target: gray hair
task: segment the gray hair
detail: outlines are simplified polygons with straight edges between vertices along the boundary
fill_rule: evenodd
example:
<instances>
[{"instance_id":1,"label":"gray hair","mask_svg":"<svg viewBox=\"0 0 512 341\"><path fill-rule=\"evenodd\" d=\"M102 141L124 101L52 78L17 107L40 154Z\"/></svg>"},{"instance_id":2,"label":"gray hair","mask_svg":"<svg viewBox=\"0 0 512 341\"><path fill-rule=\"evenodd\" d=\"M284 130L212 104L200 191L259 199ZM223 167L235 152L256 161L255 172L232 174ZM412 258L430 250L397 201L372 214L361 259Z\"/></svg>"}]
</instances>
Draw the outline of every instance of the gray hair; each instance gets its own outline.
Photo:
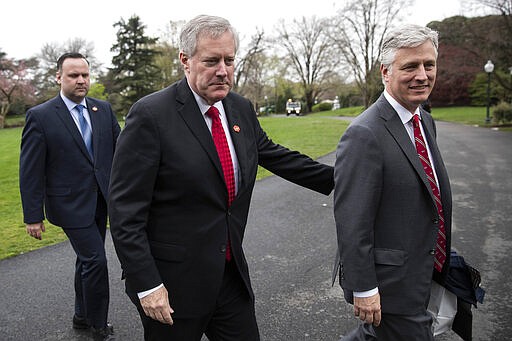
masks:
<instances>
[{"instance_id":1,"label":"gray hair","mask_svg":"<svg viewBox=\"0 0 512 341\"><path fill-rule=\"evenodd\" d=\"M221 17L206 15L198 15L184 25L180 34L179 46L181 52L191 57L196 53L197 46L197 42L201 37L217 38L226 32L230 32L233 36L235 47L235 53L237 52L239 45L239 39L237 31L231 25L229 21Z\"/></svg>"},{"instance_id":2,"label":"gray hair","mask_svg":"<svg viewBox=\"0 0 512 341\"><path fill-rule=\"evenodd\" d=\"M389 32L384 39L381 51L380 61L386 68L390 69L395 57L396 52L400 49L405 48L412 48L417 47L429 40L431 41L435 49L436 59L438 55L438 33L430 28L413 24L407 24L399 27Z\"/></svg>"}]
</instances>

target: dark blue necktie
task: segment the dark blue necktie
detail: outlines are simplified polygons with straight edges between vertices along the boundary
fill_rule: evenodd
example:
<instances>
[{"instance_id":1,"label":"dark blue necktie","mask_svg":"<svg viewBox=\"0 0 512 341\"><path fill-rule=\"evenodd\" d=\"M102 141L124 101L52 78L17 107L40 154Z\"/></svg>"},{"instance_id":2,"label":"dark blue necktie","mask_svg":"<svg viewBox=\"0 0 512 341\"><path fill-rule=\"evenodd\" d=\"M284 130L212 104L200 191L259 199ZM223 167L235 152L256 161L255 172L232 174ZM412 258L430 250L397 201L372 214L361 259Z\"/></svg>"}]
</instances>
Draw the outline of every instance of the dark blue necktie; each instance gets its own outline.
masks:
<instances>
[{"instance_id":1,"label":"dark blue necktie","mask_svg":"<svg viewBox=\"0 0 512 341\"><path fill-rule=\"evenodd\" d=\"M84 116L83 112L84 106L80 104L75 106L78 112L79 116L79 121L80 131L84 141L87 149L92 159L93 158L94 158L93 154L92 139L92 132L89 125Z\"/></svg>"}]
</instances>

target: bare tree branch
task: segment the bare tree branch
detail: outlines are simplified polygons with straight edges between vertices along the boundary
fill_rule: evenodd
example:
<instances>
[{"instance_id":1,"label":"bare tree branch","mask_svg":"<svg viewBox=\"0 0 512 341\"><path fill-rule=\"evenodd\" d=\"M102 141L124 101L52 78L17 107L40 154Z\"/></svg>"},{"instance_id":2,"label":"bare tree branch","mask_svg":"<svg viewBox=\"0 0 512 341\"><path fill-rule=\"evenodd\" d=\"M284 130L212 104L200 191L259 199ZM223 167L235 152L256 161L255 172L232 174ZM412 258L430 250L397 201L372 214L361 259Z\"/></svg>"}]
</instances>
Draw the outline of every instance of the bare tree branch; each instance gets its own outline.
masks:
<instances>
[{"instance_id":1,"label":"bare tree branch","mask_svg":"<svg viewBox=\"0 0 512 341\"><path fill-rule=\"evenodd\" d=\"M330 37L338 48L343 61L350 69L355 82L361 92L365 107L369 105L375 98L381 87L379 68L380 51L384 37L389 30L399 18L398 14L405 7L411 4L411 0L351 0L333 19L330 31Z\"/></svg>"},{"instance_id":2,"label":"bare tree branch","mask_svg":"<svg viewBox=\"0 0 512 341\"><path fill-rule=\"evenodd\" d=\"M322 93L323 85L334 72L333 72L337 59L333 52L332 43L327 33L327 18L320 19L314 16L309 18L303 17L299 20L295 19L292 24L287 26L284 21L281 21L278 31L277 43L286 51L286 56L290 61L296 77L300 81L303 92L303 98L306 102L307 112L311 111L316 97Z\"/></svg>"}]
</instances>

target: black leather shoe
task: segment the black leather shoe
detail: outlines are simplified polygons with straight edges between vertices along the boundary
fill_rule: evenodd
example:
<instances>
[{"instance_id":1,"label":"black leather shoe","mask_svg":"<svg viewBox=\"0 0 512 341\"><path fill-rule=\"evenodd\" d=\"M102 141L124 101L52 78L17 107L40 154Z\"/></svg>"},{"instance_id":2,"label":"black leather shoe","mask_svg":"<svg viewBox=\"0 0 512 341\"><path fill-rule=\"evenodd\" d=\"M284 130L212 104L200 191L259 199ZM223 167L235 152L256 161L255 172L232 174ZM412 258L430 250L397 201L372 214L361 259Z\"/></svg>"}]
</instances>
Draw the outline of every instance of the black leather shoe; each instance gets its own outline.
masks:
<instances>
[{"instance_id":1,"label":"black leather shoe","mask_svg":"<svg viewBox=\"0 0 512 341\"><path fill-rule=\"evenodd\" d=\"M77 316L78 315L74 315L73 318L73 328L76 329L88 329L91 327L86 318Z\"/></svg>"},{"instance_id":2,"label":"black leather shoe","mask_svg":"<svg viewBox=\"0 0 512 341\"><path fill-rule=\"evenodd\" d=\"M108 322L106 327L100 329L92 328L92 334L94 341L111 341L116 340L115 336L113 335L114 333L113 326L109 323Z\"/></svg>"}]
</instances>

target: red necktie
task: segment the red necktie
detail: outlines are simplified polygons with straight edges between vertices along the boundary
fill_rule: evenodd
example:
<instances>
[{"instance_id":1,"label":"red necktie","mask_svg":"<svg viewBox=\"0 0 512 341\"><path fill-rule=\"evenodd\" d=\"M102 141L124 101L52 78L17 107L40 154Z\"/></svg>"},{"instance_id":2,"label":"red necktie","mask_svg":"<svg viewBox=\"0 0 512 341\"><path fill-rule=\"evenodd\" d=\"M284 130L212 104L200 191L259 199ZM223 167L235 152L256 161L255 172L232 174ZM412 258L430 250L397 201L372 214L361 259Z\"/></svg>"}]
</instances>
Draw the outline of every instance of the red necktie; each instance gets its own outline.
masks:
<instances>
[{"instance_id":1,"label":"red necktie","mask_svg":"<svg viewBox=\"0 0 512 341\"><path fill-rule=\"evenodd\" d=\"M230 205L235 197L235 184L233 164L225 133L220 120L218 108L211 106L206 113L212 120L212 136L221 164L228 193L228 206ZM226 260L231 261L231 254L229 236L226 251Z\"/></svg>"},{"instance_id":2,"label":"red necktie","mask_svg":"<svg viewBox=\"0 0 512 341\"><path fill-rule=\"evenodd\" d=\"M435 198L437 208L439 217L439 227L435 253L435 261L434 266L437 271L441 272L444 263L446 259L446 246L445 223L441 199L440 192L435 179L432 166L430 162L425 142L421 133L419 117L416 113L413 117L413 122L415 143L418 155L423 166Z\"/></svg>"}]
</instances>

